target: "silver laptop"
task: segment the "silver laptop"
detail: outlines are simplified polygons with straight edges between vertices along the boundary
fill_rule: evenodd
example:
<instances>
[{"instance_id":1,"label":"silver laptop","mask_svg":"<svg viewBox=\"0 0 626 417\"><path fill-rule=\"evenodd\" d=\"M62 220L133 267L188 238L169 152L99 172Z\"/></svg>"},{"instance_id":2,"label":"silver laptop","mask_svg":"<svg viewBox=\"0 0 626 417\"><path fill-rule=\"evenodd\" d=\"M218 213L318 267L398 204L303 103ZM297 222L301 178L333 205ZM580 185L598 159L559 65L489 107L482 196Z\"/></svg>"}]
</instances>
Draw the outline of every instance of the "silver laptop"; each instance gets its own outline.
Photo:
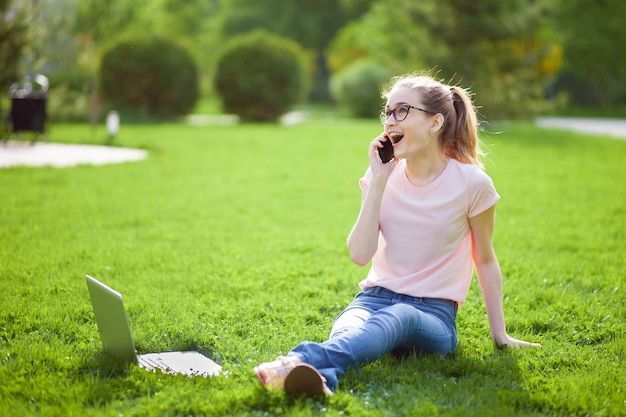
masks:
<instances>
[{"instance_id":1,"label":"silver laptop","mask_svg":"<svg viewBox=\"0 0 626 417\"><path fill-rule=\"evenodd\" d=\"M221 371L221 366L197 351L152 353L137 355L132 338L127 316L121 294L93 278L87 274L86 280L98 328L105 351L116 357L137 363L141 367L150 371L155 371L159 369L164 373L206 377L218 375Z\"/></svg>"}]
</instances>

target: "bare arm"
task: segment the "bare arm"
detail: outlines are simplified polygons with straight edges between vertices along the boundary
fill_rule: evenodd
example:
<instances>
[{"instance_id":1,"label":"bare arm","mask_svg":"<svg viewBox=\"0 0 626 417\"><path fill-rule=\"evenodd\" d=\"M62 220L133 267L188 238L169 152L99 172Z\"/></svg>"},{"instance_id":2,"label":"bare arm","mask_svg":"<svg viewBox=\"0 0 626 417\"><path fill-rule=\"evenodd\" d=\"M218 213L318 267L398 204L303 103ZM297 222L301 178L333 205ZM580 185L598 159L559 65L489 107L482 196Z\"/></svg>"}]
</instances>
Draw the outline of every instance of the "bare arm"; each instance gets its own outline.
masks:
<instances>
[{"instance_id":1,"label":"bare arm","mask_svg":"<svg viewBox=\"0 0 626 417\"><path fill-rule=\"evenodd\" d=\"M393 160L387 164L383 164L380 159L377 149L382 146L380 142L382 135L370 143L369 155L372 178L368 187L363 190L361 207L359 215L355 224L348 238L348 247L351 258L356 264L363 266L370 262L377 249L378 241L380 208L383 194L387 181L398 160Z\"/></svg>"},{"instance_id":2,"label":"bare arm","mask_svg":"<svg viewBox=\"0 0 626 417\"><path fill-rule=\"evenodd\" d=\"M504 317L502 295L502 274L492 243L492 239L495 221L495 205L469 220L472 233L473 245L473 258L487 313L492 339L497 346L524 347L538 347L539 344L526 342L512 338L507 334Z\"/></svg>"}]
</instances>

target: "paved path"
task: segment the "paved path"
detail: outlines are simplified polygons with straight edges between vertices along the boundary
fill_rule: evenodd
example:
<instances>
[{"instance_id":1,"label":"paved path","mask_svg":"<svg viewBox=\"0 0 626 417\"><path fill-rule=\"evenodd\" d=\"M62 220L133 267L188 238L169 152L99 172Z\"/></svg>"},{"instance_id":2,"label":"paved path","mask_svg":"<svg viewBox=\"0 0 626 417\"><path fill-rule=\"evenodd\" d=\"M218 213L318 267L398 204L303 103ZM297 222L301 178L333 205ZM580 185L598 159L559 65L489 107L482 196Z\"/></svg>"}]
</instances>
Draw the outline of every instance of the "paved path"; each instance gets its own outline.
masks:
<instances>
[{"instance_id":1,"label":"paved path","mask_svg":"<svg viewBox=\"0 0 626 417\"><path fill-rule=\"evenodd\" d=\"M0 168L15 166L42 166L65 167L83 164L99 165L141 160L147 158L147 151L143 150L106 146L59 144L40 142L33 144L29 142L9 142L0 144Z\"/></svg>"},{"instance_id":2,"label":"paved path","mask_svg":"<svg viewBox=\"0 0 626 417\"><path fill-rule=\"evenodd\" d=\"M593 134L607 135L618 138L626 139L626 120L622 119L596 119L574 118L558 118L536 118L535 122L537 126L545 128L555 128L564 129Z\"/></svg>"}]
</instances>

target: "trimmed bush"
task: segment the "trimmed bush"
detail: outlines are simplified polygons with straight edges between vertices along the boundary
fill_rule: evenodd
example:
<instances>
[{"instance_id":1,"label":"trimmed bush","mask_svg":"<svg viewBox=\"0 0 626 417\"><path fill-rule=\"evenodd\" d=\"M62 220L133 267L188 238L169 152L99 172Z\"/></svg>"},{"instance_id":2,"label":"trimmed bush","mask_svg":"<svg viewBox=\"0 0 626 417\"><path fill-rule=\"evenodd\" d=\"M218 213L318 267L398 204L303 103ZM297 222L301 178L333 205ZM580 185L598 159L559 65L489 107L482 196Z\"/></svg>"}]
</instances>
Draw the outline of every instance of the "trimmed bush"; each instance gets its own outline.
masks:
<instances>
[{"instance_id":1,"label":"trimmed bush","mask_svg":"<svg viewBox=\"0 0 626 417\"><path fill-rule=\"evenodd\" d=\"M99 72L101 98L122 110L130 110L140 115L163 117L169 117L186 114L192 110L199 96L199 86L196 64L192 57L184 48L173 42L159 38L147 38L143 39L126 39L118 42L105 52L102 58Z\"/></svg>"},{"instance_id":2,"label":"trimmed bush","mask_svg":"<svg viewBox=\"0 0 626 417\"><path fill-rule=\"evenodd\" d=\"M346 67L331 77L331 93L340 108L349 116L363 118L375 118L383 105L383 101L381 97L381 91L384 85L389 82L393 74L384 66L370 60L360 60Z\"/></svg>"},{"instance_id":3,"label":"trimmed bush","mask_svg":"<svg viewBox=\"0 0 626 417\"><path fill-rule=\"evenodd\" d=\"M214 85L221 97L224 110L228 113L236 114L244 121L271 122L276 120L303 97L306 92L305 81L305 56L301 47L293 41L261 31L256 31L251 33L235 37L226 46L218 60Z\"/></svg>"}]
</instances>

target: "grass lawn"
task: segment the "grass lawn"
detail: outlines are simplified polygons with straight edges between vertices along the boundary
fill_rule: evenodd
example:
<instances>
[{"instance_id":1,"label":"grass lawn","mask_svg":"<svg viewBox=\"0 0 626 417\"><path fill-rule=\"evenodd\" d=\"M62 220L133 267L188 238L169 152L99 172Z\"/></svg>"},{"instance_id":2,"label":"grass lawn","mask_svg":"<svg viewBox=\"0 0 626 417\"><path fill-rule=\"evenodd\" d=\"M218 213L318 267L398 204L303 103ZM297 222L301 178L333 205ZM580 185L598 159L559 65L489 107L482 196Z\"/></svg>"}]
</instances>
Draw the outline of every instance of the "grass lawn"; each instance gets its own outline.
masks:
<instances>
[{"instance_id":1,"label":"grass lawn","mask_svg":"<svg viewBox=\"0 0 626 417\"><path fill-rule=\"evenodd\" d=\"M324 340L336 316L353 297L367 269L351 264L344 244L361 204L358 180L367 167L366 146L379 130L377 122L317 120L291 127L254 125L197 127L175 124L122 126L116 145L149 149L150 159L136 163L68 168L13 168L0 171L0 416L145 416L200 415L501 416L505 415L614 416L626 415L626 316L624 278L626 274L626 141L539 129L525 124L496 125L483 138L491 152L487 169L500 193L495 244L504 274L505 311L510 334L543 344L538 350L494 350L483 306L476 279L466 303L459 311L459 350L447 357L386 358L347 373L334 397L319 401L285 398L283 394L268 394L259 387L251 367L285 352L302 340ZM84 279L87 272L123 293L139 353L180 349L198 349L222 363L227 375L208 379L156 374L119 363L103 355ZM104 143L105 132L83 125L56 125L49 134L53 142Z\"/></svg>"}]
</instances>

